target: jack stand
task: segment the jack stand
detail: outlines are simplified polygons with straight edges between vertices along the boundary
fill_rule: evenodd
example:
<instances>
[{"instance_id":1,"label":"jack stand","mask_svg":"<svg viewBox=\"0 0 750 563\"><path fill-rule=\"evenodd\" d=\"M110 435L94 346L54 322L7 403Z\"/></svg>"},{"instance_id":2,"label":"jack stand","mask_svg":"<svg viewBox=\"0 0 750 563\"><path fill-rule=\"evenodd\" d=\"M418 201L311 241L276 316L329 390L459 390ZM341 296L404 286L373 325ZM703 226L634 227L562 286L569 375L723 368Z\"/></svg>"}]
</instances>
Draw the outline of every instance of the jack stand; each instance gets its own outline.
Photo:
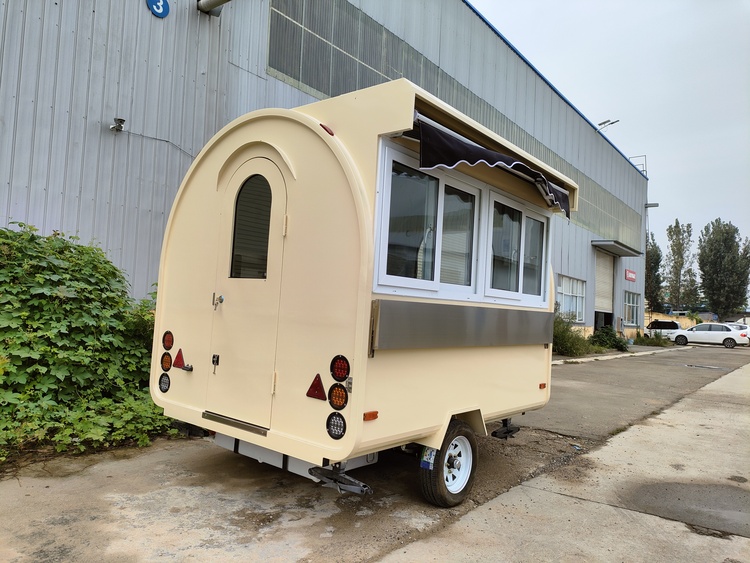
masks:
<instances>
[{"instance_id":1,"label":"jack stand","mask_svg":"<svg viewBox=\"0 0 750 563\"><path fill-rule=\"evenodd\" d=\"M344 469L339 466L334 465L332 469L321 467L313 467L308 470L310 475L323 482L323 486L336 489L341 493L345 491L360 494L372 494L373 492L369 486L345 474Z\"/></svg>"},{"instance_id":2,"label":"jack stand","mask_svg":"<svg viewBox=\"0 0 750 563\"><path fill-rule=\"evenodd\" d=\"M520 430L520 426L511 425L511 418L507 418L502 420L503 427L495 430L491 433L493 437L500 439L506 439L513 437Z\"/></svg>"}]
</instances>

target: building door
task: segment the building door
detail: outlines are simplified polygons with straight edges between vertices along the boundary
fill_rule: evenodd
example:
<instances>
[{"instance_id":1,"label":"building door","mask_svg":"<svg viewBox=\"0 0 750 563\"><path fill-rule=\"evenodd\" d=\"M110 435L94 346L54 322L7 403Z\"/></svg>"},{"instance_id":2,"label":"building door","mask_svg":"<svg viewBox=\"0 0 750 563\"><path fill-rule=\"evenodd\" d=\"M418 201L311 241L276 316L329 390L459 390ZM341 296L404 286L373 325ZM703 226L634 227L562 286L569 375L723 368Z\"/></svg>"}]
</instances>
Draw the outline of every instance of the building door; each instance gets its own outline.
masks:
<instances>
[{"instance_id":1,"label":"building door","mask_svg":"<svg viewBox=\"0 0 750 563\"><path fill-rule=\"evenodd\" d=\"M612 326L614 320L613 315L614 309L613 305L614 271L614 257L608 254L602 252L596 251L595 304L595 324L594 329L596 330L604 326Z\"/></svg>"},{"instance_id":2,"label":"building door","mask_svg":"<svg viewBox=\"0 0 750 563\"><path fill-rule=\"evenodd\" d=\"M282 174L273 162L264 158L252 158L237 169L221 197L222 217L220 223L218 264L214 300L215 307L211 346L214 364L207 391L206 411L209 416L216 415L263 428L270 428L282 267L286 188Z\"/></svg>"}]
</instances>

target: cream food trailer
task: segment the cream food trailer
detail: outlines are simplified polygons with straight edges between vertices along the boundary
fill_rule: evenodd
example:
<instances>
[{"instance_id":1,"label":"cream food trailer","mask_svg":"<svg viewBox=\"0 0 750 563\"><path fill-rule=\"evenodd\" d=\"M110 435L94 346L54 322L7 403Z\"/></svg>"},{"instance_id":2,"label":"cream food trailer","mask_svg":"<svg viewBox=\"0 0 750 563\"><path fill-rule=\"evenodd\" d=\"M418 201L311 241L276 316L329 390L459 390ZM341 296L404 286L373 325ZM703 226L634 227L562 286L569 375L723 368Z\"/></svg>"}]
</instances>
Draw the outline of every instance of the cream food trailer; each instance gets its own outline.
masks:
<instances>
[{"instance_id":1,"label":"cream food trailer","mask_svg":"<svg viewBox=\"0 0 750 563\"><path fill-rule=\"evenodd\" d=\"M404 78L297 108L259 110L234 120L215 135L195 159L178 192L167 224L160 265L151 383L152 398L171 417L209 430L219 445L345 491L370 492L369 487L345 472L376 461L378 451L408 445L418 452L420 480L425 499L439 506L455 506L469 494L477 465L477 435L487 436L487 421L503 420L500 437L513 433L509 417L544 406L549 399L554 290L548 257L551 213L575 211L577 186L568 178Z\"/></svg>"}]
</instances>

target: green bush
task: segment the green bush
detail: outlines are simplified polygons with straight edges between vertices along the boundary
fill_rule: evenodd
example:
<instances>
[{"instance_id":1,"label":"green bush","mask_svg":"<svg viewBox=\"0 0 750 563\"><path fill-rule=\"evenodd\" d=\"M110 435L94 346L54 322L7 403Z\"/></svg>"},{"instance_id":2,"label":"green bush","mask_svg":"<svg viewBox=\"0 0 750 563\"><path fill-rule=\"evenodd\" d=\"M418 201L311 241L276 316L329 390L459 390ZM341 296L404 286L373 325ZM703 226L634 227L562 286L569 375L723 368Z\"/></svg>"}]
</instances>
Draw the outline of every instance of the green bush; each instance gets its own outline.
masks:
<instances>
[{"instance_id":1,"label":"green bush","mask_svg":"<svg viewBox=\"0 0 750 563\"><path fill-rule=\"evenodd\" d=\"M580 357L590 353L591 347L587 339L574 328L573 323L570 317L560 313L558 304L556 303L553 330L553 353L556 354L571 357Z\"/></svg>"},{"instance_id":2,"label":"green bush","mask_svg":"<svg viewBox=\"0 0 750 563\"><path fill-rule=\"evenodd\" d=\"M151 339L153 332L153 298L134 303L128 294L128 284L122 272L109 261L101 249L77 244L76 239L59 234L39 236L34 227L17 223L18 230L0 229L0 409L0 462L15 453L41 445L53 444L58 451L94 449L124 443L149 444L149 437L169 429L171 423L151 401L148 389Z\"/></svg>"},{"instance_id":3,"label":"green bush","mask_svg":"<svg viewBox=\"0 0 750 563\"><path fill-rule=\"evenodd\" d=\"M623 352L628 351L628 344L626 340L618 336L612 326L603 326L598 329L588 338L592 346L607 349L615 349Z\"/></svg>"},{"instance_id":4,"label":"green bush","mask_svg":"<svg viewBox=\"0 0 750 563\"><path fill-rule=\"evenodd\" d=\"M669 339L663 336L657 331L652 337L646 337L639 334L634 340L634 344L643 346L666 347L671 345Z\"/></svg>"}]
</instances>

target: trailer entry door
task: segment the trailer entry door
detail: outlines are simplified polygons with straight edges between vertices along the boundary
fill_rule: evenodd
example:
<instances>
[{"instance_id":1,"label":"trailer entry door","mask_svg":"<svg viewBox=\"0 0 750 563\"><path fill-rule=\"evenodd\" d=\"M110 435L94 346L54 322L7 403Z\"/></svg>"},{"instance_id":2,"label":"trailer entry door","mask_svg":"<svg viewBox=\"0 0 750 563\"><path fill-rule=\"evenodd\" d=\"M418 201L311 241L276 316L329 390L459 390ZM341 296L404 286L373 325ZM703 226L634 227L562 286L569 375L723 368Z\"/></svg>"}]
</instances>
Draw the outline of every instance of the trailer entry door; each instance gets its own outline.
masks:
<instances>
[{"instance_id":1,"label":"trailer entry door","mask_svg":"<svg viewBox=\"0 0 750 563\"><path fill-rule=\"evenodd\" d=\"M222 215L220 223L218 267L214 300L215 311L211 345L214 365L207 392L206 411L264 428L270 428L281 279L286 191L282 173L269 159L254 158L241 165L234 174L221 198Z\"/></svg>"}]
</instances>

